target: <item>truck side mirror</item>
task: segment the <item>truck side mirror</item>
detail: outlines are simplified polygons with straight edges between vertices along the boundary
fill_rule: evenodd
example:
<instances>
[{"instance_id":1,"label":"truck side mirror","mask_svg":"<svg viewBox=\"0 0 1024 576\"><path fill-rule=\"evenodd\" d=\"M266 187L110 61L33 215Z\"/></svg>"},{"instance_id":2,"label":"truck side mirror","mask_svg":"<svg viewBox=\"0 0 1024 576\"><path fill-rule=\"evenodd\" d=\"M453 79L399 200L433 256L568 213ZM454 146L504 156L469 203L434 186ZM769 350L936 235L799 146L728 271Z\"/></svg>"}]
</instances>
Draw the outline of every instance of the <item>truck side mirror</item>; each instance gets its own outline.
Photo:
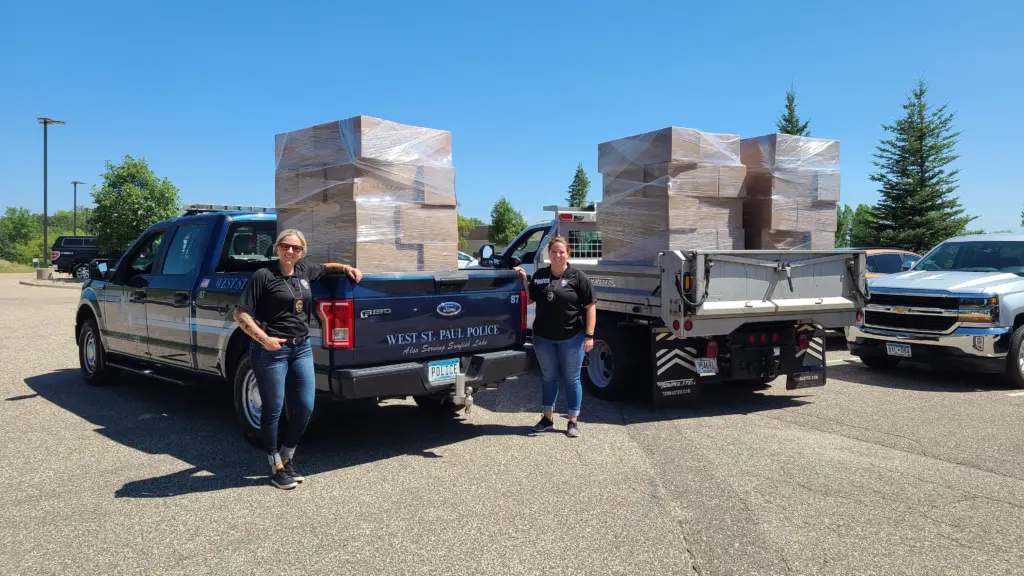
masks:
<instances>
[{"instance_id":1,"label":"truck side mirror","mask_svg":"<svg viewBox=\"0 0 1024 576\"><path fill-rule=\"evenodd\" d=\"M108 271L106 262L91 261L89 265L89 277L93 280L105 280L107 271Z\"/></svg>"},{"instance_id":2,"label":"truck side mirror","mask_svg":"<svg viewBox=\"0 0 1024 576\"><path fill-rule=\"evenodd\" d=\"M478 254L480 260L489 260L493 257L494 253L494 249L492 245L488 244L481 247Z\"/></svg>"}]
</instances>

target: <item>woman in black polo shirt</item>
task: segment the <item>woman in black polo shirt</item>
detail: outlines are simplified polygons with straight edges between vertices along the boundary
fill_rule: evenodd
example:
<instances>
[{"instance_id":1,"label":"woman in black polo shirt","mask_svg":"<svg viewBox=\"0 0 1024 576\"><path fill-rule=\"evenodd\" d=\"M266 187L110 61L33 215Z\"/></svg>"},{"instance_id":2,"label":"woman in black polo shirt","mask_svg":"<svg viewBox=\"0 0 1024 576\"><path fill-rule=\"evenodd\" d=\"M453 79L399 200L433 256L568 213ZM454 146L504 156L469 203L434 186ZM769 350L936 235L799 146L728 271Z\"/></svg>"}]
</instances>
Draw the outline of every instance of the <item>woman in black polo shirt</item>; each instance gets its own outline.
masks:
<instances>
[{"instance_id":1,"label":"woman in black polo shirt","mask_svg":"<svg viewBox=\"0 0 1024 576\"><path fill-rule=\"evenodd\" d=\"M548 246L550 266L538 269L528 283L526 273L522 268L516 267L527 286L528 303L536 303L536 312L533 324L533 343L535 354L542 372L542 418L533 429L538 432L554 429L553 412L559 389L559 379L565 384L569 420L566 433L570 437L579 437L578 417L582 402L581 368L584 357L593 347L593 335L596 323L596 298L589 279L583 271L571 267L568 262L568 241L560 236L552 239Z\"/></svg>"},{"instance_id":2,"label":"woman in black polo shirt","mask_svg":"<svg viewBox=\"0 0 1024 576\"><path fill-rule=\"evenodd\" d=\"M262 405L260 424L262 437L271 467L271 477L273 485L285 489L293 488L304 479L295 469L293 461L296 446L305 429L314 404L315 387L312 351L308 338L308 322L312 304L311 283L318 281L328 273L343 272L357 283L361 278L361 271L345 264L331 263L322 265L299 263L307 248L304 236L299 230L285 230L279 234L275 246L279 261L252 274L243 290L233 317L253 340L250 350L250 360L258 382ZM278 446L278 424L286 393L288 397L289 411L288 427L279 451Z\"/></svg>"}]
</instances>

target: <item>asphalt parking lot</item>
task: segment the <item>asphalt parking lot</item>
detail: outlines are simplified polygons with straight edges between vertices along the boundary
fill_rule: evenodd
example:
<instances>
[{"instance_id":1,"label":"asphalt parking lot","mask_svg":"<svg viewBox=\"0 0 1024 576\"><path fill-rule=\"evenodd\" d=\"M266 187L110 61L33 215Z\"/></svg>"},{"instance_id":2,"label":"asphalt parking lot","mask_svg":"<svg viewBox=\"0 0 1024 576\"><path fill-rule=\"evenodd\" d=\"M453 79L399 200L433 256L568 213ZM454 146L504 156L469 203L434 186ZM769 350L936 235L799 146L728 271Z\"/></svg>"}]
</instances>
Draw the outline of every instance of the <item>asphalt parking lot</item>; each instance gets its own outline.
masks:
<instances>
[{"instance_id":1,"label":"asphalt parking lot","mask_svg":"<svg viewBox=\"0 0 1024 576\"><path fill-rule=\"evenodd\" d=\"M767 390L712 395L690 408L655 409L640 403L611 404L585 397L580 438L528 433L537 418L539 382L528 376L478 396L478 405L466 419L442 420L424 415L409 401L348 410L314 426L296 456L308 480L293 492L269 486L265 458L237 434L228 394L134 378L107 388L88 388L80 381L72 330L77 291L18 285L19 276L0 275L0 310L6 341L0 349L0 431L6 468L1 477L1 574L703 574L1024 574L1024 395L987 378L902 367L887 373L870 371L849 357L841 340L831 344L828 386L787 393L780 381Z\"/></svg>"}]
</instances>

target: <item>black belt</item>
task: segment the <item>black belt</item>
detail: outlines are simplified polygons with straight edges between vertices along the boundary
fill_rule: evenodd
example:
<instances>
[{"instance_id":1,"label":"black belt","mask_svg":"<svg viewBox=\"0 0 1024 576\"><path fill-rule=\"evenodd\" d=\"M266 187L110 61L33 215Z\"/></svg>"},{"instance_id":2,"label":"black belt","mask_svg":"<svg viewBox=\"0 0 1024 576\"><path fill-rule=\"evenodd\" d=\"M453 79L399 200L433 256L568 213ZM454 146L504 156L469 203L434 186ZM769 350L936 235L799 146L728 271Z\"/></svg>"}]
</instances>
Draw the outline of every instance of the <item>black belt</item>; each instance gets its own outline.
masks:
<instances>
[{"instance_id":1,"label":"black belt","mask_svg":"<svg viewBox=\"0 0 1024 576\"><path fill-rule=\"evenodd\" d=\"M289 338L287 343L295 345L301 345L308 341L309 337L305 336L303 337L299 337Z\"/></svg>"}]
</instances>

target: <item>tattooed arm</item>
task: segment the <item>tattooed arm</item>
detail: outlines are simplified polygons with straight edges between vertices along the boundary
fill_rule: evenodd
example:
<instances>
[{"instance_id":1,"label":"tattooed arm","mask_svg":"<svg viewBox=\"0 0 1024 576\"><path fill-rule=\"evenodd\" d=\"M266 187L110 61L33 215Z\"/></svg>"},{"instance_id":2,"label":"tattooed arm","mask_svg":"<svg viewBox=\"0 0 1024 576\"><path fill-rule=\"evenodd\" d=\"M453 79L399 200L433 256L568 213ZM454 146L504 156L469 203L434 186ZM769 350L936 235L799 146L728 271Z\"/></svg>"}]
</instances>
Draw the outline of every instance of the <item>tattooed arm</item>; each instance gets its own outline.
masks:
<instances>
[{"instance_id":1,"label":"tattooed arm","mask_svg":"<svg viewBox=\"0 0 1024 576\"><path fill-rule=\"evenodd\" d=\"M287 341L277 338L268 337L257 324L250 314L240 307L236 307L233 317L243 331L266 349L271 351L280 349L281 343Z\"/></svg>"}]
</instances>

